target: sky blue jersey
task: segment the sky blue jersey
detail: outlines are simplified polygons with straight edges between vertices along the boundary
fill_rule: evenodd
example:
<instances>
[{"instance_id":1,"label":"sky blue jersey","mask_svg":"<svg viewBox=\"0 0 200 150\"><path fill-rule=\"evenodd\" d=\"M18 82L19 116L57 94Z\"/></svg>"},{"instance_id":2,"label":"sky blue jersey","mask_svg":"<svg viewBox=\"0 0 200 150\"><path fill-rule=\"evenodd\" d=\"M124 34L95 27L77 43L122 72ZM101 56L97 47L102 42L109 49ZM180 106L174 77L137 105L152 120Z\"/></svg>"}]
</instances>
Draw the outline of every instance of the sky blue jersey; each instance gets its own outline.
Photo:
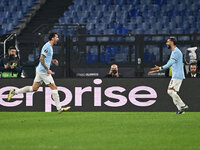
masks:
<instances>
[{"instance_id":1,"label":"sky blue jersey","mask_svg":"<svg viewBox=\"0 0 200 150\"><path fill-rule=\"evenodd\" d=\"M49 70L50 67L53 55L53 49L50 43L48 42L42 47L41 54L42 55L46 56L45 57L45 63ZM41 63L42 62L40 62L36 69L37 72L46 73L47 73L47 72L44 67Z\"/></svg>"},{"instance_id":2,"label":"sky blue jersey","mask_svg":"<svg viewBox=\"0 0 200 150\"><path fill-rule=\"evenodd\" d=\"M185 77L183 65L183 55L181 51L176 47L172 52L169 60L166 65L162 66L163 69L161 70L160 71L168 69L170 66L172 69L172 78L177 79L185 79Z\"/></svg>"}]
</instances>

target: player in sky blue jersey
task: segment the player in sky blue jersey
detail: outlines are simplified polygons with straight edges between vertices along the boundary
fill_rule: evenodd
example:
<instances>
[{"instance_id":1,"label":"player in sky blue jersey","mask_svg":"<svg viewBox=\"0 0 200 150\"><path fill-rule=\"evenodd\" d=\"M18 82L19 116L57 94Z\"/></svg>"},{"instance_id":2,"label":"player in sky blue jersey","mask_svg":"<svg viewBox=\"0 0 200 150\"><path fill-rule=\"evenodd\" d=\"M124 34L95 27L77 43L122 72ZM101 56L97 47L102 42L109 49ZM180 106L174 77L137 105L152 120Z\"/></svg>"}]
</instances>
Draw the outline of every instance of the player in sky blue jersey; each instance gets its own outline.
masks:
<instances>
[{"instance_id":1,"label":"player in sky blue jersey","mask_svg":"<svg viewBox=\"0 0 200 150\"><path fill-rule=\"evenodd\" d=\"M153 67L155 68L151 68L151 71L148 73L152 73L162 71L168 69L170 66L172 69L172 78L169 84L168 89L168 94L172 97L173 101L176 106L178 110L177 114L181 114L185 112L188 108L188 106L184 104L184 103L181 99L177 93L179 90L182 83L183 79L185 79L184 71L183 66L183 57L182 53L176 46L176 39L175 37L171 37L167 40L166 44L169 50L170 49L172 50L171 55L169 60L166 65L160 67L158 66Z\"/></svg>"},{"instance_id":2,"label":"player in sky blue jersey","mask_svg":"<svg viewBox=\"0 0 200 150\"><path fill-rule=\"evenodd\" d=\"M53 54L53 50L52 46L48 41L43 47L41 51L41 55L45 56L45 62L48 69L50 69L50 67L52 60ZM46 73L47 73L47 71L44 67L42 63L40 62L36 69L37 72Z\"/></svg>"},{"instance_id":3,"label":"player in sky blue jersey","mask_svg":"<svg viewBox=\"0 0 200 150\"><path fill-rule=\"evenodd\" d=\"M22 88L15 91L16 90L11 89L8 96L8 101L15 95L17 94L30 92L35 91L37 91L42 84L43 82L51 88L52 92L52 97L55 103L55 104L59 114L60 113L69 109L71 108L69 107L61 107L60 100L57 88L51 74L53 74L53 73L50 69L50 67L51 63L58 64L58 62L56 59L52 59L53 57L53 45L57 44L58 39L59 41L58 34L56 33L50 33L49 36L49 40L43 47L41 51L40 61L39 64L36 69L36 75L32 86L26 86Z\"/></svg>"}]
</instances>

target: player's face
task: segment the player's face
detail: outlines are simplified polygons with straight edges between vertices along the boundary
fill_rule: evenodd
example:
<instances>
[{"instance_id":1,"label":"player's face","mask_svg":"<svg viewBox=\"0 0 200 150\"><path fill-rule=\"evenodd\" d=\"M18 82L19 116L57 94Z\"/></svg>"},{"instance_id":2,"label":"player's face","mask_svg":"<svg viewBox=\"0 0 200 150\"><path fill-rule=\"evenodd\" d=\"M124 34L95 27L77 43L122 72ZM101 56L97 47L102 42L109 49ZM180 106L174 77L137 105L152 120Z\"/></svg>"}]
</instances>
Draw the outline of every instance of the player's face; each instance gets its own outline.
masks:
<instances>
[{"instance_id":1,"label":"player's face","mask_svg":"<svg viewBox=\"0 0 200 150\"><path fill-rule=\"evenodd\" d=\"M59 39L57 33L53 39L55 45L56 43L57 45L57 43Z\"/></svg>"},{"instance_id":2,"label":"player's face","mask_svg":"<svg viewBox=\"0 0 200 150\"><path fill-rule=\"evenodd\" d=\"M166 43L168 49L171 49L171 47L173 43L169 38Z\"/></svg>"}]
</instances>

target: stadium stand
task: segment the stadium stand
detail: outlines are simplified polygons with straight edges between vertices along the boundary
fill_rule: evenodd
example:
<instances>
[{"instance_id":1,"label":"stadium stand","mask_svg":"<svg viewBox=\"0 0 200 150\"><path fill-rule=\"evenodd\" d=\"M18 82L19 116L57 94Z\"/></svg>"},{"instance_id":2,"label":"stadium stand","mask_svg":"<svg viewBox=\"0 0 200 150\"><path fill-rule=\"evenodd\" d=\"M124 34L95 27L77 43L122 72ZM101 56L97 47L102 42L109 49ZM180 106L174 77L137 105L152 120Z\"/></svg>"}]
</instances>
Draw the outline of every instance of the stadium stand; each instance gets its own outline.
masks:
<instances>
[{"instance_id":1,"label":"stadium stand","mask_svg":"<svg viewBox=\"0 0 200 150\"><path fill-rule=\"evenodd\" d=\"M86 24L86 33L91 35L96 34L163 34L191 34L200 31L200 23L197 21L200 19L198 15L200 12L200 1L194 0L183 0L185 1L178 0L147 0L143 1L141 0L74 0L74 3L64 13L62 17L60 17L58 21L55 25L60 24ZM159 51L157 47L150 46L145 49L150 49L144 52L144 62L157 62L160 60L160 56ZM115 62L126 62L129 54L123 51L127 49L123 46L118 48L113 55ZM94 47L95 50L89 51L87 50L86 62L97 62L97 47ZM101 54L101 62L110 62L111 55L104 50ZM62 29L55 30L60 33L66 35L64 36L74 34L73 32L63 32ZM162 36L160 37L155 37L154 40L159 41L164 40ZM167 60L167 57L162 59ZM108 47L114 49L114 47Z\"/></svg>"},{"instance_id":2,"label":"stadium stand","mask_svg":"<svg viewBox=\"0 0 200 150\"><path fill-rule=\"evenodd\" d=\"M35 13L40 7L42 1L44 4L44 0L29 0L25 1L21 0L1 0L0 3L0 34L5 34L13 32L17 33L17 30L14 29L20 29L24 28L28 21L30 21L31 17L34 16Z\"/></svg>"},{"instance_id":3,"label":"stadium stand","mask_svg":"<svg viewBox=\"0 0 200 150\"><path fill-rule=\"evenodd\" d=\"M198 14L200 13L200 1L194 0L183 0L185 1L177 0L144 0L146 1L138 0L75 0L73 5L69 6L69 10L65 11L63 16L59 20L58 24L86 24L88 34L111 34L115 33L120 34L125 34L129 33L136 34L150 34L155 33L160 34L177 33L190 33L199 32L200 28L198 20L200 19Z\"/></svg>"}]
</instances>

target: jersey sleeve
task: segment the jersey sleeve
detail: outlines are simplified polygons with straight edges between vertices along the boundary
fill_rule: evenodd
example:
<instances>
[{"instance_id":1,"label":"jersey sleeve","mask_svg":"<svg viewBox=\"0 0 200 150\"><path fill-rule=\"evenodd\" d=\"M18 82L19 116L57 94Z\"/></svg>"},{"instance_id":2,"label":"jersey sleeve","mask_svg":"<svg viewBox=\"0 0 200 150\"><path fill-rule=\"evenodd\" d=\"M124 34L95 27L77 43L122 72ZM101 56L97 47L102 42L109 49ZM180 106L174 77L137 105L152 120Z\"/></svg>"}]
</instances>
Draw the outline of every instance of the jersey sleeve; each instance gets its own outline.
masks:
<instances>
[{"instance_id":1,"label":"jersey sleeve","mask_svg":"<svg viewBox=\"0 0 200 150\"><path fill-rule=\"evenodd\" d=\"M41 55L44 55L46 58L47 52L48 54L50 50L49 49L47 46L45 46L42 48Z\"/></svg>"},{"instance_id":2,"label":"jersey sleeve","mask_svg":"<svg viewBox=\"0 0 200 150\"><path fill-rule=\"evenodd\" d=\"M170 59L167 63L167 64L161 67L163 68L159 71L163 71L169 68L170 67L176 62L175 59Z\"/></svg>"},{"instance_id":3,"label":"jersey sleeve","mask_svg":"<svg viewBox=\"0 0 200 150\"><path fill-rule=\"evenodd\" d=\"M162 66L162 69L159 71L163 71L169 68L170 67L175 63L176 63L176 62L178 58L178 53L177 52L173 52L171 55L170 59L169 60L166 65Z\"/></svg>"},{"instance_id":4,"label":"jersey sleeve","mask_svg":"<svg viewBox=\"0 0 200 150\"><path fill-rule=\"evenodd\" d=\"M178 59L178 52L174 52L174 54L173 52L170 58L171 59L175 60L176 62Z\"/></svg>"}]
</instances>

